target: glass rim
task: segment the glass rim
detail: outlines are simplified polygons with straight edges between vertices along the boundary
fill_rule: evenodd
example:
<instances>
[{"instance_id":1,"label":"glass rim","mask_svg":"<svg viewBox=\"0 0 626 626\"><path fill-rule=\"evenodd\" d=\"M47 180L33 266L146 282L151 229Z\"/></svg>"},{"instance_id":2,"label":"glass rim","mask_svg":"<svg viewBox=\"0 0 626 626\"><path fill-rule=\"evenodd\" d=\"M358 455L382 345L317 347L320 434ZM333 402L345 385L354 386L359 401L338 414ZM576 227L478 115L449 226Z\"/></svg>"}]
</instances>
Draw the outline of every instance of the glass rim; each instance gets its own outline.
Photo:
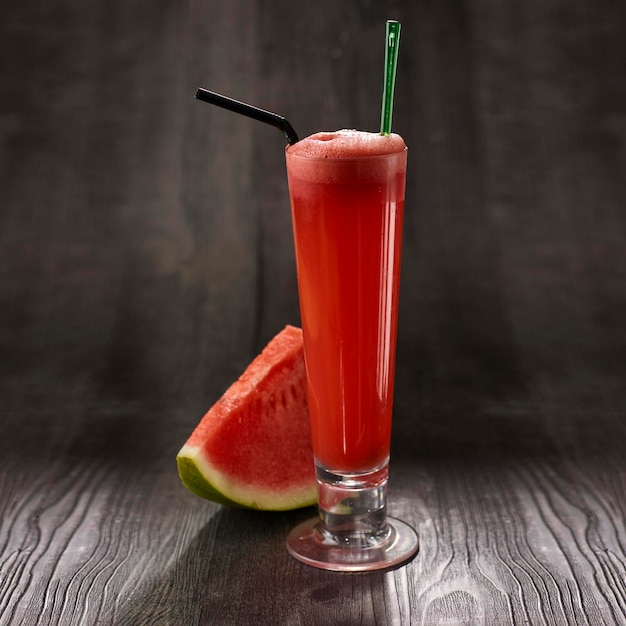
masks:
<instances>
[{"instance_id":1,"label":"glass rim","mask_svg":"<svg viewBox=\"0 0 626 626\"><path fill-rule=\"evenodd\" d=\"M336 157L316 156L296 154L290 154L289 149L294 146L292 144L288 144L285 148L285 152L288 157L293 159L297 159L305 161L317 161L329 163L362 162L371 161L381 159L397 157L406 154L408 151L408 146L405 145L403 149L398 151L379 154L360 155L354 156Z\"/></svg>"}]
</instances>

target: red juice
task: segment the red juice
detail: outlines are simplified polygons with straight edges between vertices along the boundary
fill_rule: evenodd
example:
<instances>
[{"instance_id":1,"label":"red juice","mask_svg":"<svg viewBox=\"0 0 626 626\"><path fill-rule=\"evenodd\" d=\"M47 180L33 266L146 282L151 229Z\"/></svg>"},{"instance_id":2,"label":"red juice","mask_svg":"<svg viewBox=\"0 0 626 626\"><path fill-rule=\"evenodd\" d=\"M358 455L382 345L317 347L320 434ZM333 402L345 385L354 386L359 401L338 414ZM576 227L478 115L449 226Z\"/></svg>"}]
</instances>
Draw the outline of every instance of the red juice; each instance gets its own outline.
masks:
<instances>
[{"instance_id":1,"label":"red juice","mask_svg":"<svg viewBox=\"0 0 626 626\"><path fill-rule=\"evenodd\" d=\"M335 133L318 133L287 148L286 155L293 224L314 452L317 464L330 471L343 474L365 472L385 465L389 457L394 377L401 245L407 150L401 137L354 131L339 131Z\"/></svg>"}]
</instances>

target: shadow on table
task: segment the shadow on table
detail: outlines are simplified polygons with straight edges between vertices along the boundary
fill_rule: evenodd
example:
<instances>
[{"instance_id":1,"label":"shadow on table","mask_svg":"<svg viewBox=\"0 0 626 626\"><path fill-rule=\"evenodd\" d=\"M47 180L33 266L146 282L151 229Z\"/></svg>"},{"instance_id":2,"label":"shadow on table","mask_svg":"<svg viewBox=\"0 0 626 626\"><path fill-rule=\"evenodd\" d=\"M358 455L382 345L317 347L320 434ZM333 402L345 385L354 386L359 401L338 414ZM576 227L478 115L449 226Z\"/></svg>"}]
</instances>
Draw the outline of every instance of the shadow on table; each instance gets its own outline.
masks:
<instances>
[{"instance_id":1,"label":"shadow on table","mask_svg":"<svg viewBox=\"0 0 626 626\"><path fill-rule=\"evenodd\" d=\"M362 610L354 598L354 576L324 572L302 565L289 556L284 545L286 535L293 526L315 514L314 508L282 513L256 512L224 508L219 510L188 544L173 566L126 598L117 612L116 625L201 624L242 624L289 623L292 618L298 623L331 623L340 614L348 616L352 610ZM364 593L374 596L369 605L384 611L382 573L359 575ZM303 622L303 612L311 614L312 622Z\"/></svg>"}]
</instances>

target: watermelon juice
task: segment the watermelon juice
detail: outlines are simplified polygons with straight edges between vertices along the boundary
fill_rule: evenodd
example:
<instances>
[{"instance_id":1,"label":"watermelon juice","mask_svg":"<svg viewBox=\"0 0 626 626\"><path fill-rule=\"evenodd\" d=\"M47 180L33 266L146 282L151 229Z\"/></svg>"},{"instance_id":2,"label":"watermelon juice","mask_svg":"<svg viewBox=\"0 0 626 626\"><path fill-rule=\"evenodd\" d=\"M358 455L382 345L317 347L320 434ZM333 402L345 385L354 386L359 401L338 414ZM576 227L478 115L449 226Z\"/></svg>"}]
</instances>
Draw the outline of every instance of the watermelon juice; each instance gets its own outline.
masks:
<instances>
[{"instance_id":1,"label":"watermelon juice","mask_svg":"<svg viewBox=\"0 0 626 626\"><path fill-rule=\"evenodd\" d=\"M292 212L313 445L317 466L336 474L358 474L386 467L390 446L401 245L407 154L405 143L399 135L383 135L358 131L339 131L332 133L318 133L288 147L286 151L287 169Z\"/></svg>"}]
</instances>

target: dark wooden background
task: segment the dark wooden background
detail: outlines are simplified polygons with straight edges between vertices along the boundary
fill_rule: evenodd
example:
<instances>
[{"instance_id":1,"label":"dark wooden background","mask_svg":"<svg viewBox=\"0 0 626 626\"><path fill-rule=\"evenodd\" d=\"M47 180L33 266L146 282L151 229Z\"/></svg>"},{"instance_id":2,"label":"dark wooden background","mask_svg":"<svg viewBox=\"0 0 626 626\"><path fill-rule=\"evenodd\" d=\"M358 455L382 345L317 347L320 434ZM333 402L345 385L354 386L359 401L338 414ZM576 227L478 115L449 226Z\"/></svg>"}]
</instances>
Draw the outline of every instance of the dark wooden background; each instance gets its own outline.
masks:
<instances>
[{"instance_id":1,"label":"dark wooden background","mask_svg":"<svg viewBox=\"0 0 626 626\"><path fill-rule=\"evenodd\" d=\"M36 624L264 624L626 624L626 6L622 0L316 0L149 0L23 0L0 4L0 624ZM200 85L285 114L301 135L348 126L377 131L382 87L384 20L391 17L403 22L394 125L410 146L390 500L390 511L415 525L421 536L421 552L409 566L383 574L339 575L310 569L289 558L283 544L288 530L312 511L268 514L230 510L194 497L178 481L174 456L198 420L272 335L299 318L282 138L277 131L193 100Z\"/></svg>"}]
</instances>

